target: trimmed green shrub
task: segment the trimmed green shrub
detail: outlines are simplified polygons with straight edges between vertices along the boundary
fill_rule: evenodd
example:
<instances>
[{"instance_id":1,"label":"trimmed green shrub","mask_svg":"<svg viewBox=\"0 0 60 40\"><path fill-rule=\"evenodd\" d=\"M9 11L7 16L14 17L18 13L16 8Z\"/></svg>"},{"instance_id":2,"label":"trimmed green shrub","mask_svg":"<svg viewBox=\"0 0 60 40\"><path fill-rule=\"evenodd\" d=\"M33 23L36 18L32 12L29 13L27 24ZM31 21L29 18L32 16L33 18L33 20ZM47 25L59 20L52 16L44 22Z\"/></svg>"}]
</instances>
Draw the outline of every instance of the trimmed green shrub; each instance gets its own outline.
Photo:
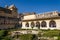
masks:
<instances>
[{"instance_id":1,"label":"trimmed green shrub","mask_svg":"<svg viewBox=\"0 0 60 40\"><path fill-rule=\"evenodd\" d=\"M59 36L60 32L59 30L42 30L43 36L44 38L44 36L49 37ZM38 33L38 35L41 35L41 33Z\"/></svg>"},{"instance_id":2,"label":"trimmed green shrub","mask_svg":"<svg viewBox=\"0 0 60 40\"><path fill-rule=\"evenodd\" d=\"M20 35L20 39L23 40L31 40L32 36L32 34L22 34L24 35Z\"/></svg>"},{"instance_id":3,"label":"trimmed green shrub","mask_svg":"<svg viewBox=\"0 0 60 40\"><path fill-rule=\"evenodd\" d=\"M20 35L20 39L23 40L37 40L37 36L32 34L22 34L24 35Z\"/></svg>"}]
</instances>

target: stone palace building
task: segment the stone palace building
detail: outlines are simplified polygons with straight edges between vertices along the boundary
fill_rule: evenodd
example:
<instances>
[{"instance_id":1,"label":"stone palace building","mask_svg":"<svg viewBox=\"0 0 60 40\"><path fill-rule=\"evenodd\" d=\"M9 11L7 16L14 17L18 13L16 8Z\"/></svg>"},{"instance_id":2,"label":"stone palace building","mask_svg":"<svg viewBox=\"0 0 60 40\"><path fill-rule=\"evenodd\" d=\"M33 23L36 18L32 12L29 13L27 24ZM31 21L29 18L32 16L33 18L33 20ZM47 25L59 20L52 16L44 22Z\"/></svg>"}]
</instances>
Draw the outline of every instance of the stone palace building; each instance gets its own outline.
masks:
<instances>
[{"instance_id":1,"label":"stone palace building","mask_svg":"<svg viewBox=\"0 0 60 40\"><path fill-rule=\"evenodd\" d=\"M15 28L18 23L18 16L17 18L18 15L17 8L13 5L9 6L10 7L6 6L4 7L6 8L0 7L0 29L6 29Z\"/></svg>"},{"instance_id":2,"label":"stone palace building","mask_svg":"<svg viewBox=\"0 0 60 40\"><path fill-rule=\"evenodd\" d=\"M21 21L18 22L21 23L22 23L22 27L20 28L25 29L52 29L50 30L56 29L60 29L60 13L56 11L52 11L54 12L46 12L41 14L31 13L27 13L23 15L25 16L23 16Z\"/></svg>"}]
</instances>

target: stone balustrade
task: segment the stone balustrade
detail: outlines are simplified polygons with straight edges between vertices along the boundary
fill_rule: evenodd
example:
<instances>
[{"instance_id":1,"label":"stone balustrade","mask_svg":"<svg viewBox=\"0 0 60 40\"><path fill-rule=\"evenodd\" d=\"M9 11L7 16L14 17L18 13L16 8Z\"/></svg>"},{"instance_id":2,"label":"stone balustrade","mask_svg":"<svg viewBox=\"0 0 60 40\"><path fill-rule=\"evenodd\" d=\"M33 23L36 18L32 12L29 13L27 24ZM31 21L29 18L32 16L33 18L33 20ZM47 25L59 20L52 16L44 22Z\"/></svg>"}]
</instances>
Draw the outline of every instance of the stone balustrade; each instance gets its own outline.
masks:
<instances>
[{"instance_id":1,"label":"stone balustrade","mask_svg":"<svg viewBox=\"0 0 60 40\"><path fill-rule=\"evenodd\" d=\"M36 14L36 18L45 18L54 17L58 16L58 13L56 12L50 12L50 13L38 14Z\"/></svg>"}]
</instances>

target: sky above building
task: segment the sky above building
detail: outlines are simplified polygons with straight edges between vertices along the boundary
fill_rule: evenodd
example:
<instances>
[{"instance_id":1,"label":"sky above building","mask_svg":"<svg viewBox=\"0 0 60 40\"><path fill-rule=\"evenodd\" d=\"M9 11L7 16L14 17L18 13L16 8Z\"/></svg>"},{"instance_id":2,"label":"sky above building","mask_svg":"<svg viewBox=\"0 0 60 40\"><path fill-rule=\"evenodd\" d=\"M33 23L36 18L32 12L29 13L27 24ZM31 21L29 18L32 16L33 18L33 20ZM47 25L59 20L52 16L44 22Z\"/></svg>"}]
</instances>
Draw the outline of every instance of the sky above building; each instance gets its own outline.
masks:
<instances>
[{"instance_id":1,"label":"sky above building","mask_svg":"<svg viewBox=\"0 0 60 40\"><path fill-rule=\"evenodd\" d=\"M18 11L19 13L30 12L43 13L44 12L57 11L55 10L60 11L60 0L0 0L0 6L3 7L6 5L9 5L7 6L14 4L18 9Z\"/></svg>"}]
</instances>

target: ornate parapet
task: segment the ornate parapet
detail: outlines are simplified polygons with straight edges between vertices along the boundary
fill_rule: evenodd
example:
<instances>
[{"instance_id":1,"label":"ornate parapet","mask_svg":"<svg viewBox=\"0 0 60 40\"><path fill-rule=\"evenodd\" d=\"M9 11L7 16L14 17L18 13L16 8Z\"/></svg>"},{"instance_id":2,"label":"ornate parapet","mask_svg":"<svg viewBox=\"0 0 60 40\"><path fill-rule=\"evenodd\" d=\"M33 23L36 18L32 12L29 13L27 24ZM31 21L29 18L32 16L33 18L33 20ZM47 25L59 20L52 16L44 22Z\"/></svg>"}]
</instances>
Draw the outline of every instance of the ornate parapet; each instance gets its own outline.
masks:
<instances>
[{"instance_id":1,"label":"ornate parapet","mask_svg":"<svg viewBox=\"0 0 60 40\"><path fill-rule=\"evenodd\" d=\"M55 12L47 12L43 14L36 14L36 19L43 18L45 18L56 17L58 16L58 12L54 11Z\"/></svg>"}]
</instances>

